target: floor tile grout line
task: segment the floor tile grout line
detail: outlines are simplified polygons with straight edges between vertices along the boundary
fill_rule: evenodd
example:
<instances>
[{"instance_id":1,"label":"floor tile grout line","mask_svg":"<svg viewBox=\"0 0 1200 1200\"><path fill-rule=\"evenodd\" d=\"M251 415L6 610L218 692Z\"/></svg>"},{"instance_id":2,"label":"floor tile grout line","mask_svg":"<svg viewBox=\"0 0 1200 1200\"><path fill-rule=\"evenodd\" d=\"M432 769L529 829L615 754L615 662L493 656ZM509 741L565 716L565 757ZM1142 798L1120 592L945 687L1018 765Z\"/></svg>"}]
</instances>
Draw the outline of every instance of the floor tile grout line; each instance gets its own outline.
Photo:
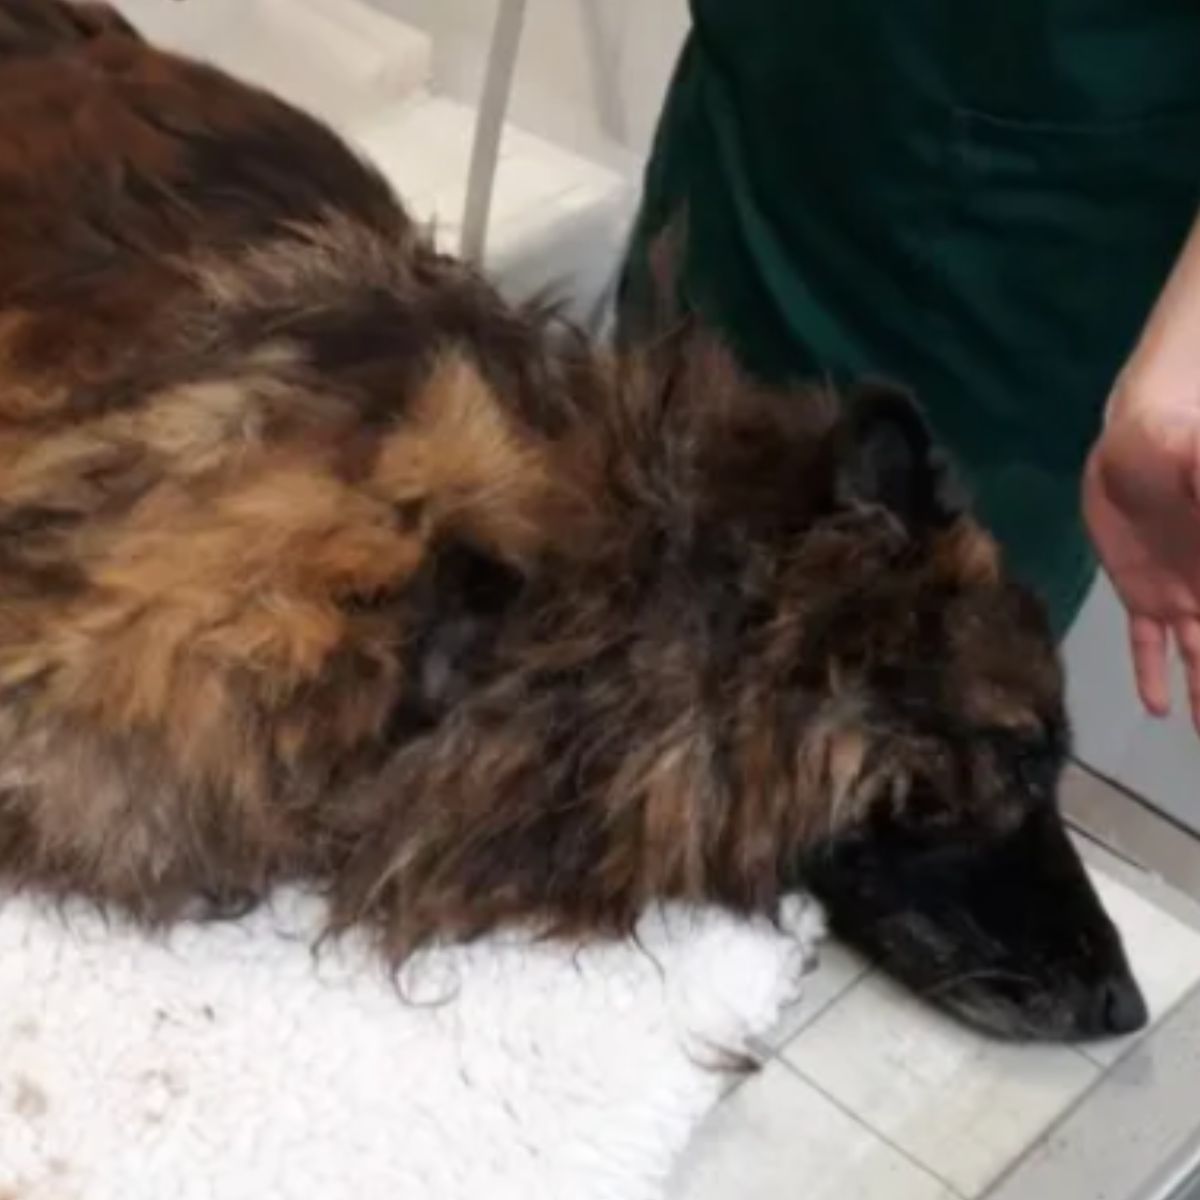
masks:
<instances>
[{"instance_id":1,"label":"floor tile grout line","mask_svg":"<svg viewBox=\"0 0 1200 1200\"><path fill-rule=\"evenodd\" d=\"M860 1128L891 1149L910 1165L943 1187L960 1200L974 1200L961 1191L937 1171L921 1161L886 1134L877 1129L798 1066L785 1057L781 1057L779 1061L781 1065L851 1120Z\"/></svg>"},{"instance_id":2,"label":"floor tile grout line","mask_svg":"<svg viewBox=\"0 0 1200 1200\"><path fill-rule=\"evenodd\" d=\"M1013 1157L979 1195L975 1200L984 1200L993 1195L1075 1114L1088 1102L1116 1065L1105 1066L1094 1061L1081 1052L1077 1051L1087 1064L1094 1069L1094 1077L1079 1093Z\"/></svg>"},{"instance_id":3,"label":"floor tile grout line","mask_svg":"<svg viewBox=\"0 0 1200 1200\"><path fill-rule=\"evenodd\" d=\"M1113 1070L1127 1058L1129 1054L1143 1044L1164 1023L1188 1002L1200 994L1200 973L1199 971L1180 996L1155 1016L1144 1028L1131 1038L1116 1057L1110 1060L1104 1060L1095 1058L1082 1048L1077 1048L1087 1061L1100 1068L1101 1072L1106 1075Z\"/></svg>"},{"instance_id":4,"label":"floor tile grout line","mask_svg":"<svg viewBox=\"0 0 1200 1200\"><path fill-rule=\"evenodd\" d=\"M1103 1064L1093 1059L1077 1046L1063 1047L1092 1070L1092 1077L1079 1095L1075 1097L1045 1126L1034 1134L1029 1141L983 1190L974 1197L966 1195L930 1166L917 1158L835 1096L784 1054L800 1036L811 1030L813 1022L809 1022L779 1052L778 1059L788 1070L813 1088L859 1125L886 1144L911 1163L935 1179L962 1200L984 1200L1064 1121L1081 1106L1116 1064ZM844 997L876 970L872 967L840 993L839 999ZM1179 1007L1187 997L1200 990L1200 981L1169 1010ZM1151 1027L1156 1026L1169 1014L1165 1011ZM822 1007L822 1016L834 1006L830 1003Z\"/></svg>"},{"instance_id":5,"label":"floor tile grout line","mask_svg":"<svg viewBox=\"0 0 1200 1200\"><path fill-rule=\"evenodd\" d=\"M767 1038L758 1038L752 1039L769 1051L767 1061L777 1058L781 1055L806 1033L837 1004L863 983L877 969L871 964L866 964L861 970L838 989L805 1018L803 1023L793 1030L783 1042L773 1048Z\"/></svg>"},{"instance_id":6,"label":"floor tile grout line","mask_svg":"<svg viewBox=\"0 0 1200 1200\"><path fill-rule=\"evenodd\" d=\"M1127 866L1145 875L1153 876L1154 872L1146 863L1104 837L1101 832L1084 824L1080 818L1064 814L1064 821L1070 831L1087 842L1103 851Z\"/></svg>"},{"instance_id":7,"label":"floor tile grout line","mask_svg":"<svg viewBox=\"0 0 1200 1200\"><path fill-rule=\"evenodd\" d=\"M1130 1042L1116 1060L1106 1061L1094 1058L1084 1048L1067 1046L1077 1060L1086 1063L1089 1076L1080 1092L1068 1101L1041 1129L1035 1130L1017 1152L975 1196L975 1200L985 1200L999 1189L1049 1142L1066 1121L1083 1108L1112 1071L1159 1026L1200 991L1200 980L1194 978L1181 995L1155 1016L1153 1023L1144 1033ZM915 1157L828 1091L787 1056L801 1038L810 1033L816 1023L869 977L875 968L869 966L821 1004L780 1046L774 1055L789 1073L811 1088L842 1112L857 1126L886 1145L912 1165L962 1200L971 1200L937 1171ZM1125 866L1141 873L1144 869L1119 855L1113 856ZM1097 843L1101 853L1113 853L1102 843Z\"/></svg>"},{"instance_id":8,"label":"floor tile grout line","mask_svg":"<svg viewBox=\"0 0 1200 1200\"><path fill-rule=\"evenodd\" d=\"M1112 847L1102 834L1098 836L1085 831L1078 835L1082 855L1088 867L1108 874L1155 908L1162 911L1194 933L1200 934L1200 891L1192 884L1183 884L1172 869L1165 870L1153 863L1142 865L1120 849Z\"/></svg>"},{"instance_id":9,"label":"floor tile grout line","mask_svg":"<svg viewBox=\"0 0 1200 1200\"><path fill-rule=\"evenodd\" d=\"M1071 824L1090 842L1101 850L1128 865L1132 865L1194 903L1200 902L1200 893L1195 874L1195 859L1200 850L1200 837L1171 813L1157 807L1153 800L1091 765L1075 759L1072 765L1072 773L1078 777L1078 798L1071 807ZM1193 864L1180 870L1175 851L1168 855L1169 864L1159 858L1159 850L1166 839L1177 839L1185 845L1184 854ZM1084 791L1094 790L1104 797L1100 804L1103 815L1097 819L1082 802ZM1133 845L1123 840L1123 834L1131 834Z\"/></svg>"},{"instance_id":10,"label":"floor tile grout line","mask_svg":"<svg viewBox=\"0 0 1200 1200\"><path fill-rule=\"evenodd\" d=\"M1172 827L1177 831L1194 840L1197 834L1170 814L1157 808L1150 797L1142 794L1105 772L1085 762L1076 755L1072 755L1069 760L1080 771L1094 781L1103 784L1126 799L1148 810L1151 816Z\"/></svg>"},{"instance_id":11,"label":"floor tile grout line","mask_svg":"<svg viewBox=\"0 0 1200 1200\"><path fill-rule=\"evenodd\" d=\"M787 1053L801 1037L811 1033L819 1019L827 1015L835 1006L877 972L877 967L870 965L819 1009L773 1056L787 1069L814 1089L860 1126L952 1192L960 1200L977 1200L964 1194L938 1172L918 1159L840 1100L787 1057ZM1094 1076L1085 1089L1083 1095L1090 1093L1110 1068L1094 1060L1077 1046L1065 1046L1068 1051L1092 1070ZM1075 1106L1082 1096L1072 1102L1043 1129L1036 1132L1014 1161L1019 1163ZM1006 1164L997 1179L985 1185L988 1191L1002 1178L1006 1176L1012 1164Z\"/></svg>"}]
</instances>

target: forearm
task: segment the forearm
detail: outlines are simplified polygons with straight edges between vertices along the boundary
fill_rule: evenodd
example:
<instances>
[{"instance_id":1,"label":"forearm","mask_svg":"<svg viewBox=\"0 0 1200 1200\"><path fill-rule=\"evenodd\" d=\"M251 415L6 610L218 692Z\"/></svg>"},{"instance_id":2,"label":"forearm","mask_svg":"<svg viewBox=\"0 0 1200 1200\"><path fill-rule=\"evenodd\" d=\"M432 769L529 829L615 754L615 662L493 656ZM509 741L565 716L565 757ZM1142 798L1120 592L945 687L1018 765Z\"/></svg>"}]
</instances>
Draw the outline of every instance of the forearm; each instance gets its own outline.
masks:
<instances>
[{"instance_id":1,"label":"forearm","mask_svg":"<svg viewBox=\"0 0 1200 1200\"><path fill-rule=\"evenodd\" d=\"M1152 311L1136 347L1126 366L1114 395L1116 404L1135 403L1137 397L1153 395L1158 403L1200 403L1200 299L1200 219L1197 219L1165 287Z\"/></svg>"}]
</instances>

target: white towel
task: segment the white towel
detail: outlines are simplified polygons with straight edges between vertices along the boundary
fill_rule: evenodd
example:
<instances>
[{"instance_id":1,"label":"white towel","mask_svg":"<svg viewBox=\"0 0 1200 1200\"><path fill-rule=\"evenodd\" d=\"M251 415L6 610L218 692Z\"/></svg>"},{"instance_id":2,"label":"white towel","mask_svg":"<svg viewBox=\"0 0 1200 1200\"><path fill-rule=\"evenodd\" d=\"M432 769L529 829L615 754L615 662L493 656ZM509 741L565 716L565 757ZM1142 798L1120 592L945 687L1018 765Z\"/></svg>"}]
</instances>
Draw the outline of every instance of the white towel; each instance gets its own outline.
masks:
<instances>
[{"instance_id":1,"label":"white towel","mask_svg":"<svg viewBox=\"0 0 1200 1200\"><path fill-rule=\"evenodd\" d=\"M644 919L639 940L574 950L510 935L422 954L402 973L398 988L356 939L312 952L322 910L316 900L290 892L239 924L182 927L159 940L77 907L64 916L22 897L0 904L0 1196L5 1200L545 1200L648 1200L659 1197L674 1159L728 1080L715 1066L773 1023L811 965L821 921L814 904L792 901L782 931L710 911L669 910Z\"/></svg>"}]
</instances>

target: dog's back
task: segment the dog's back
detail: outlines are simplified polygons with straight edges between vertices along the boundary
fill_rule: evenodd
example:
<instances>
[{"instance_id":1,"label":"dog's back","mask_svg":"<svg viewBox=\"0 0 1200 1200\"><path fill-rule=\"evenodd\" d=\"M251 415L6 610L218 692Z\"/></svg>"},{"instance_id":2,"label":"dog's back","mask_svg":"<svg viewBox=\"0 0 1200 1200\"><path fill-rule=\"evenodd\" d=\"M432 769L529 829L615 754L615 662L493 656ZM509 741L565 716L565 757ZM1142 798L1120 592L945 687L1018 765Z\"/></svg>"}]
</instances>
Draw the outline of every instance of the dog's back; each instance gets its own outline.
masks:
<instances>
[{"instance_id":1,"label":"dog's back","mask_svg":"<svg viewBox=\"0 0 1200 1200\"><path fill-rule=\"evenodd\" d=\"M53 374L54 386L26 399L35 409L61 403L104 405L131 357L130 334L137 330L136 358L144 371L149 351L178 358L187 335L214 331L180 328L201 317L195 258L201 254L212 271L232 270L234 257L281 236L290 225L338 217L389 240L404 236L405 222L383 180L353 160L332 133L266 95L235 85L215 71L154 51L99 5L81 10L52 0L17 0L0 10L0 220L7 248L0 266L0 298L6 311L4 345L8 370L28 375L34 388L42 373Z\"/></svg>"},{"instance_id":2,"label":"dog's back","mask_svg":"<svg viewBox=\"0 0 1200 1200\"><path fill-rule=\"evenodd\" d=\"M536 424L554 424L537 323L503 309L487 287L424 244L382 180L316 123L269 97L144 45L105 8L23 0L0 11L0 696L0 855L7 871L84 890L160 916L197 890L234 891L294 867L311 873L327 845L304 817L309 800L354 773L355 756L392 723L422 719L420 655L405 646L427 637L429 548L446 528L516 564L540 552L557 483Z\"/></svg>"}]
</instances>

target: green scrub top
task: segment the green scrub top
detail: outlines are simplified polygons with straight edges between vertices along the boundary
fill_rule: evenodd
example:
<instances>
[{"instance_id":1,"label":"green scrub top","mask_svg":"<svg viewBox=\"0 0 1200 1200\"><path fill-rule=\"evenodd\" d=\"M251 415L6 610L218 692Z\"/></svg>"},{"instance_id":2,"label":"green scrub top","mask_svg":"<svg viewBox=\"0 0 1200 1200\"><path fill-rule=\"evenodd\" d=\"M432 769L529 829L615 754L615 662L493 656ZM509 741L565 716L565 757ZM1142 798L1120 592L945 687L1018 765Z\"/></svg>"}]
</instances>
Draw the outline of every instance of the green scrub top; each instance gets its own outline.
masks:
<instances>
[{"instance_id":1,"label":"green scrub top","mask_svg":"<svg viewBox=\"0 0 1200 1200\"><path fill-rule=\"evenodd\" d=\"M649 321L646 244L676 213L687 212L678 299L725 335L748 369L769 380L884 374L913 387L972 488L978 513L999 537L1014 570L1043 594L1059 632L1067 628L1090 585L1094 564L1079 511L1080 474L1110 387L1182 245L1200 199L1200 0L691 0L694 28L677 68L646 175L645 197L621 287L621 335L636 338Z\"/></svg>"}]
</instances>

